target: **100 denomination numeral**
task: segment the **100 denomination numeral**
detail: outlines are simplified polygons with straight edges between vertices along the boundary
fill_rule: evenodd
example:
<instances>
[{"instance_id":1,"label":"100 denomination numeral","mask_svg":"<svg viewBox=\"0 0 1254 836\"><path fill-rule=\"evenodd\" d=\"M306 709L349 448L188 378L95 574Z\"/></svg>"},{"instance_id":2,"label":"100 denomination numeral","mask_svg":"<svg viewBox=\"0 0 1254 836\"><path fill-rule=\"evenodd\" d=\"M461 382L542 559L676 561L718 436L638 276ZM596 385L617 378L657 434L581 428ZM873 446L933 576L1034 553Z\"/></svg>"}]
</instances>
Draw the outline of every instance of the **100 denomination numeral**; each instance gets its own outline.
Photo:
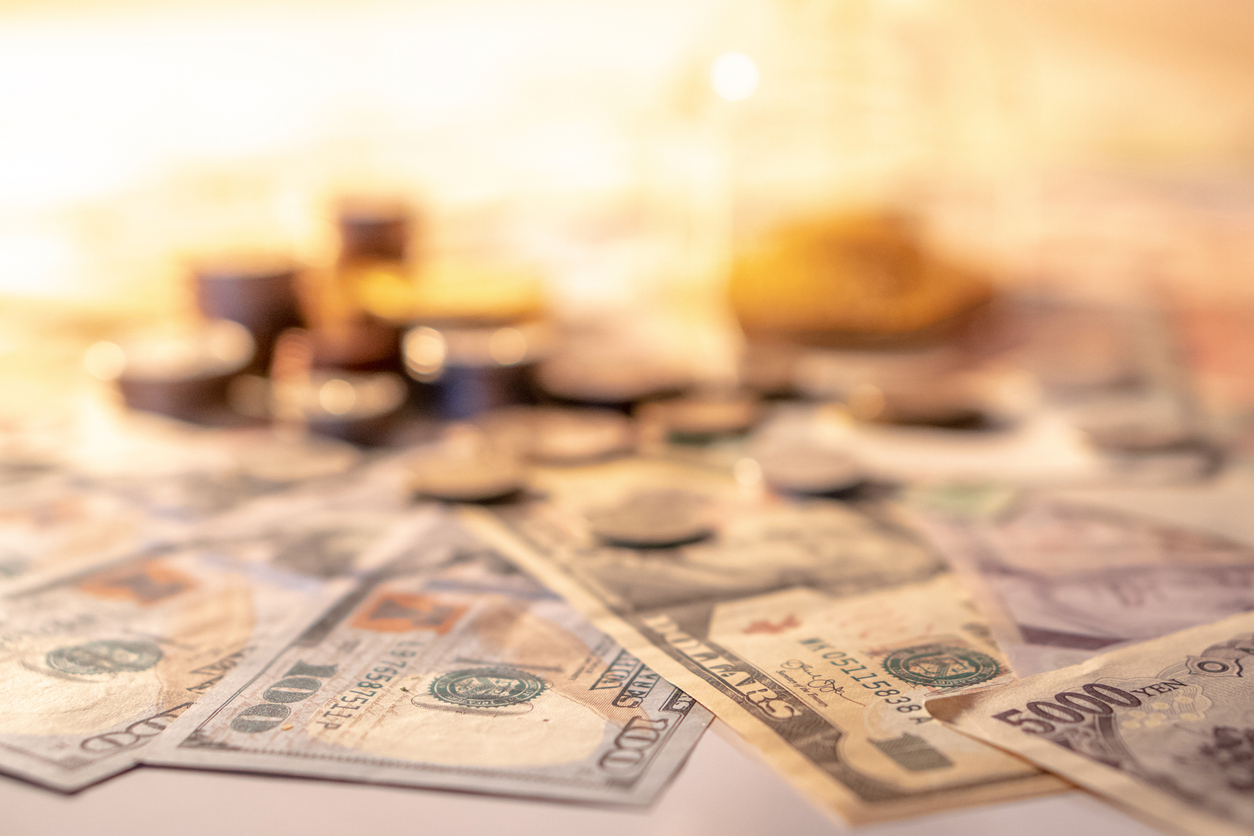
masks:
<instances>
[{"instance_id":1,"label":"100 denomination numeral","mask_svg":"<svg viewBox=\"0 0 1254 836\"><path fill-rule=\"evenodd\" d=\"M285 704L303 701L313 695L323 685L322 680L334 676L338 665L311 665L298 660L284 675L281 680L271 685L262 695L266 702L246 708L232 720L230 726L235 731L254 734L270 730L282 723L290 715L291 709Z\"/></svg>"}]
</instances>

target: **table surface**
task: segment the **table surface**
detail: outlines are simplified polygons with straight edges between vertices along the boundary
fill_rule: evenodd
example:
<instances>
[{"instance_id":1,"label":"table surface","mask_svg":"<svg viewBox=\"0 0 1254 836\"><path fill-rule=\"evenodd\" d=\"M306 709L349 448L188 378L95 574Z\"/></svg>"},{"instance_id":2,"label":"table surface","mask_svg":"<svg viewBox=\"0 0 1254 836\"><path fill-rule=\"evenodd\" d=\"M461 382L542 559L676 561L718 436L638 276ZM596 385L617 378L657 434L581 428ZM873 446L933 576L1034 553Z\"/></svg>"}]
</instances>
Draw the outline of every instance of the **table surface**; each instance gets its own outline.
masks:
<instances>
[{"instance_id":1,"label":"table surface","mask_svg":"<svg viewBox=\"0 0 1254 836\"><path fill-rule=\"evenodd\" d=\"M1053 797L946 812L904 821L853 828L842 826L805 800L726 727L716 722L661 799L643 812L305 779L141 767L74 795L63 795L12 779L0 778L0 832L6 836L76 832L96 836L254 836L448 833L452 834L507 833L511 836L582 833L597 836L776 834L786 836L851 832L860 836L931 836L991 834L1023 836L1100 833L1104 836L1152 836L1159 832L1079 790Z\"/></svg>"}]
</instances>

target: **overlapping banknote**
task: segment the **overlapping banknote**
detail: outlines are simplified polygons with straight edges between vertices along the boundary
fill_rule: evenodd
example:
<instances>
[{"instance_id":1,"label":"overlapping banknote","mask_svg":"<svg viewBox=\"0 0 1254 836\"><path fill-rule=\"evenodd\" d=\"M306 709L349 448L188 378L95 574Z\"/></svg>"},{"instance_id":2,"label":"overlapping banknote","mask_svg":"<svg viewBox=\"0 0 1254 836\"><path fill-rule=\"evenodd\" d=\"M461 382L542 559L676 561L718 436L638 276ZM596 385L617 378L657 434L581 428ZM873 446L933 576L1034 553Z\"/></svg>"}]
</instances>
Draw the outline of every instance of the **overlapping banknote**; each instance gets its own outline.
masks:
<instances>
[{"instance_id":1,"label":"overlapping banknote","mask_svg":"<svg viewBox=\"0 0 1254 836\"><path fill-rule=\"evenodd\" d=\"M1240 539L1123 508L1090 497L1046 494L989 488L949 488L915 492L909 504L918 525L939 546L973 592L997 639L1020 677L1078 663L1112 647L1157 637L1254 609L1254 545ZM1183 496L1188 489L1174 488L1162 494Z\"/></svg>"},{"instance_id":2,"label":"overlapping banknote","mask_svg":"<svg viewBox=\"0 0 1254 836\"><path fill-rule=\"evenodd\" d=\"M954 734L928 717L923 700L946 691L1009 680L1011 671L970 598L942 560L885 507L818 500L800 503L745 495L734 480L716 470L661 460L631 459L590 467L542 471L533 479L545 498L468 516L470 523L538 579L567 598L636 657L696 698L758 748L770 762L817 802L855 822L918 814L951 806L1057 791L1065 785L1014 757ZM669 528L678 542L649 548L627 545L634 526L645 532ZM703 523L678 517L709 512Z\"/></svg>"},{"instance_id":3,"label":"overlapping banknote","mask_svg":"<svg viewBox=\"0 0 1254 836\"><path fill-rule=\"evenodd\" d=\"M0 436L0 594L27 588L57 575L80 570L154 546L187 539L197 527L265 498L303 486L325 492L339 489L339 481L360 467L364 457L350 445L327 440L288 437L261 430L228 431L198 429L150 416L107 421L89 432L77 427L60 427L52 437L35 440L12 431Z\"/></svg>"},{"instance_id":4,"label":"overlapping banknote","mask_svg":"<svg viewBox=\"0 0 1254 836\"><path fill-rule=\"evenodd\" d=\"M211 538L151 548L0 599L0 691L5 708L0 723L0 770L54 788L73 791L135 765L137 755L168 725L220 682L224 674L282 633L291 620L320 607L330 596L351 586L353 572L385 558L396 542L409 542L421 520L392 518L380 526L376 520L329 519L313 526L300 519L275 519L259 530L224 531ZM329 578L320 569L331 563L341 570Z\"/></svg>"},{"instance_id":5,"label":"overlapping banknote","mask_svg":"<svg viewBox=\"0 0 1254 836\"><path fill-rule=\"evenodd\" d=\"M712 718L706 710L587 622L582 616L451 521L410 541L404 554L364 580L294 638L240 663L214 694L184 712L141 757L151 763L332 778L412 786L471 790L540 798L632 804L649 803L680 767Z\"/></svg>"},{"instance_id":6,"label":"overlapping banknote","mask_svg":"<svg viewBox=\"0 0 1254 836\"><path fill-rule=\"evenodd\" d=\"M1021 756L1175 832L1208 836L1254 833L1254 636L1254 614L1247 613L1106 653L1072 667L1041 674L1007 686L930 699L925 706L934 717L966 734Z\"/></svg>"}]
</instances>

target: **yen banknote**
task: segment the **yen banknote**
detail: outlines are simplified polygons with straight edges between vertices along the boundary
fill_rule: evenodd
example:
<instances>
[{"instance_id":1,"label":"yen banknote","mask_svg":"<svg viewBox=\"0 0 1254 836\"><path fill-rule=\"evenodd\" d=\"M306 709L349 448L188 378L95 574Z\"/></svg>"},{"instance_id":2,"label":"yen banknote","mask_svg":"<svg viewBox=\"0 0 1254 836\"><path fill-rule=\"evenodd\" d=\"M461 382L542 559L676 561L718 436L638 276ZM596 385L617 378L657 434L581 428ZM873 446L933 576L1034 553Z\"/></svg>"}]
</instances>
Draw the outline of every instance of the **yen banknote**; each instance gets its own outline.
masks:
<instances>
[{"instance_id":1,"label":"yen banknote","mask_svg":"<svg viewBox=\"0 0 1254 836\"><path fill-rule=\"evenodd\" d=\"M960 731L1024 757L1173 831L1204 836L1254 833L1254 614L1245 614L1116 650L1069 668L1042 674L1010 685L928 700L930 714Z\"/></svg>"}]
</instances>

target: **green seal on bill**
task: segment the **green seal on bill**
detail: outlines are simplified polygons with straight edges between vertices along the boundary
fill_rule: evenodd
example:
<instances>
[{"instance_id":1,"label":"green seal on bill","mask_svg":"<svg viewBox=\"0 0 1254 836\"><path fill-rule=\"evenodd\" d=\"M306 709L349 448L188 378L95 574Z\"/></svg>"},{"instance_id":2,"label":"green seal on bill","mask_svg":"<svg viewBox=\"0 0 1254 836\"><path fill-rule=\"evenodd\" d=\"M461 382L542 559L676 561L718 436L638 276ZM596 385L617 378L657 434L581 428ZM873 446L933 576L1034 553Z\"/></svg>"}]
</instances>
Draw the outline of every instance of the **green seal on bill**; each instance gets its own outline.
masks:
<instances>
[{"instance_id":1,"label":"green seal on bill","mask_svg":"<svg viewBox=\"0 0 1254 836\"><path fill-rule=\"evenodd\" d=\"M159 647L150 642L130 640L99 640L78 645L58 648L46 654L46 661L50 668L67 674L83 676L143 671L152 667L160 661L163 654Z\"/></svg>"},{"instance_id":2,"label":"green seal on bill","mask_svg":"<svg viewBox=\"0 0 1254 836\"><path fill-rule=\"evenodd\" d=\"M941 644L926 644L899 649L889 654L883 661L883 667L890 674L905 682L936 688L950 688L970 686L995 678L1002 672L1001 664L986 654L963 647Z\"/></svg>"},{"instance_id":3,"label":"green seal on bill","mask_svg":"<svg viewBox=\"0 0 1254 836\"><path fill-rule=\"evenodd\" d=\"M461 670L444 674L433 681L430 687L431 695L442 701L452 704L475 708L495 708L511 706L528 702L540 694L545 688L544 681L529 673L508 667L493 667Z\"/></svg>"}]
</instances>

